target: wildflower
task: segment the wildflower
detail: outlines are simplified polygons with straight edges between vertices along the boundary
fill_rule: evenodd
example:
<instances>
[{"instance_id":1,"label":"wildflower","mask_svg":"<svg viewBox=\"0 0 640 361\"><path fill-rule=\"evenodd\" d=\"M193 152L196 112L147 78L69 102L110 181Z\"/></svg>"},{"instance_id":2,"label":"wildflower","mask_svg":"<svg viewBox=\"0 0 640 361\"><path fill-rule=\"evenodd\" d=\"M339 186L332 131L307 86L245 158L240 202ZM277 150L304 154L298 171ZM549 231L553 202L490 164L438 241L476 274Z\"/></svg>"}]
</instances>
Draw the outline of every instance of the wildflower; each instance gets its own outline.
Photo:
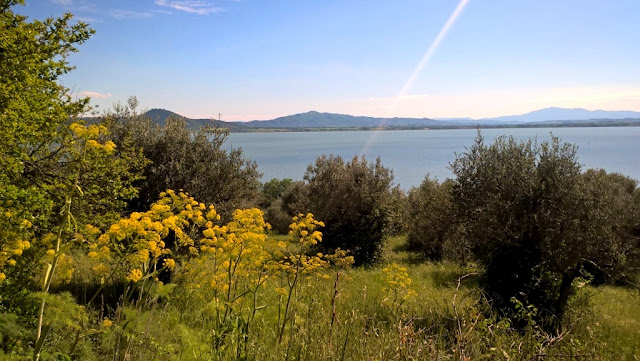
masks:
<instances>
[{"instance_id":1,"label":"wildflower","mask_svg":"<svg viewBox=\"0 0 640 361\"><path fill-rule=\"evenodd\" d=\"M113 151L116 147L115 143L112 142L112 141L108 141L104 144L103 148L109 153Z\"/></svg>"},{"instance_id":2,"label":"wildflower","mask_svg":"<svg viewBox=\"0 0 640 361\"><path fill-rule=\"evenodd\" d=\"M78 123L72 123L69 127L76 136L80 137L84 135L86 133L87 129L82 125Z\"/></svg>"},{"instance_id":3,"label":"wildflower","mask_svg":"<svg viewBox=\"0 0 640 361\"><path fill-rule=\"evenodd\" d=\"M100 231L97 227L96 227L90 224L87 224L85 227L86 230L89 234L94 235L101 232Z\"/></svg>"},{"instance_id":4,"label":"wildflower","mask_svg":"<svg viewBox=\"0 0 640 361\"><path fill-rule=\"evenodd\" d=\"M137 262L142 263L146 262L149 258L149 251L146 249L140 249L133 258L133 262Z\"/></svg>"},{"instance_id":5,"label":"wildflower","mask_svg":"<svg viewBox=\"0 0 640 361\"><path fill-rule=\"evenodd\" d=\"M87 141L87 147L92 148L99 148L100 146L100 144L96 141L92 139L91 139Z\"/></svg>"},{"instance_id":6,"label":"wildflower","mask_svg":"<svg viewBox=\"0 0 640 361\"><path fill-rule=\"evenodd\" d=\"M102 326L106 328L111 327L113 324L113 322L107 318L105 318L102 323Z\"/></svg>"},{"instance_id":7,"label":"wildflower","mask_svg":"<svg viewBox=\"0 0 640 361\"><path fill-rule=\"evenodd\" d=\"M172 270L174 269L176 264L175 265L175 260L168 258L164 260L164 267L168 268L168 269Z\"/></svg>"},{"instance_id":8,"label":"wildflower","mask_svg":"<svg viewBox=\"0 0 640 361\"><path fill-rule=\"evenodd\" d=\"M100 263L92 268L94 272L101 274L106 274L109 270L107 266L102 263Z\"/></svg>"},{"instance_id":9,"label":"wildflower","mask_svg":"<svg viewBox=\"0 0 640 361\"><path fill-rule=\"evenodd\" d=\"M134 269L130 271L130 272L126 277L126 279L130 281L135 283L142 279L142 271L138 269Z\"/></svg>"},{"instance_id":10,"label":"wildflower","mask_svg":"<svg viewBox=\"0 0 640 361\"><path fill-rule=\"evenodd\" d=\"M95 137L99 136L100 130L100 129L98 126L94 125L90 125L87 130L87 134L91 137Z\"/></svg>"}]
</instances>

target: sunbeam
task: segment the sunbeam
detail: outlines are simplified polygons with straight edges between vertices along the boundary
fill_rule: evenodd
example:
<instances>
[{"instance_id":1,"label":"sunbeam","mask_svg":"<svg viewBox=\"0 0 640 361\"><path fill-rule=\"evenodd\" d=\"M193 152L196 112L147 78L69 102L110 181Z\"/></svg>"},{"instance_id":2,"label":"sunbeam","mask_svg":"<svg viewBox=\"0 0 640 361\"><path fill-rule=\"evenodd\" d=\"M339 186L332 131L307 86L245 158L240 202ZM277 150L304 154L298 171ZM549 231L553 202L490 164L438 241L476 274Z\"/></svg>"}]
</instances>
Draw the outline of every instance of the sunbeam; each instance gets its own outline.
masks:
<instances>
[{"instance_id":1,"label":"sunbeam","mask_svg":"<svg viewBox=\"0 0 640 361\"><path fill-rule=\"evenodd\" d=\"M384 118L390 118L392 115L401 98L406 95L413 85L413 84L433 55L444 38L468 3L470 0L461 0L435 38L409 77L400 91L395 97L393 101L387 109ZM365 154L378 136L378 132L374 131L360 153L360 157ZM380 123L379 127L385 126L388 121L386 120Z\"/></svg>"}]
</instances>

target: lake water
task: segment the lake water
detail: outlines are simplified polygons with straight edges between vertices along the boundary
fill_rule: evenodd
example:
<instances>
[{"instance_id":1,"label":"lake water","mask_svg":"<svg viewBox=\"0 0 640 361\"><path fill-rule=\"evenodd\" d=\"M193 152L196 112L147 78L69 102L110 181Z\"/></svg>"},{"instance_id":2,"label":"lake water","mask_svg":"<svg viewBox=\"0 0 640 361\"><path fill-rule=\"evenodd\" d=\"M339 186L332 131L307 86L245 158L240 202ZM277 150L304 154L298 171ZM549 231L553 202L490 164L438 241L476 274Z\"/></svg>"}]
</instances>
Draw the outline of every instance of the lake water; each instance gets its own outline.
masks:
<instances>
[{"instance_id":1,"label":"lake water","mask_svg":"<svg viewBox=\"0 0 640 361\"><path fill-rule=\"evenodd\" d=\"M374 160L379 155L384 166L393 169L395 184L406 190L419 184L427 173L441 181L452 176L448 166L456 157L455 153L460 153L473 144L477 131L473 129L448 130L359 131L252 133L231 133L225 147L241 147L247 157L256 161L265 181L275 178L289 178L301 180L308 166L321 154L335 154L349 160L355 155L364 154L368 160ZM482 133L487 143L500 135L512 135L518 139L537 137L539 141L549 140L551 133L563 141L578 145L578 160L585 168L602 168L610 172L618 172L640 180L640 127L595 127L591 128L541 128L483 129Z\"/></svg>"}]
</instances>

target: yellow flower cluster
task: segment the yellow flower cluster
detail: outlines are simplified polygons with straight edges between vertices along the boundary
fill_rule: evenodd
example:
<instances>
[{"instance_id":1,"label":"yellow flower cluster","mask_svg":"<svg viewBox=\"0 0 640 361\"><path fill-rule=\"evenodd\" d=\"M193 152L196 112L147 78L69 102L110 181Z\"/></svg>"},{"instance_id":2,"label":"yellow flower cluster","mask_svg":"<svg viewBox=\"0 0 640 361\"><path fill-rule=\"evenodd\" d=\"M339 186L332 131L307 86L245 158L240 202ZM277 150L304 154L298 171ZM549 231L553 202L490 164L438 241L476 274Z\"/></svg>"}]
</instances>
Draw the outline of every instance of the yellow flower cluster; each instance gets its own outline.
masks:
<instances>
[{"instance_id":1,"label":"yellow flower cluster","mask_svg":"<svg viewBox=\"0 0 640 361\"><path fill-rule=\"evenodd\" d=\"M235 295L241 283L245 286L255 290L264 284L278 266L276 259L282 257L281 249L285 245L267 237L266 232L271 226L263 220L263 212L258 209L235 210L231 222L223 226L213 225L211 221L207 221L201 233L202 237L195 242L195 249L192 253L200 257L185 266L184 280L194 288L201 288L205 279L215 298L219 295L228 303L239 302ZM220 219L216 214L215 218ZM212 218L212 214L207 217Z\"/></svg>"},{"instance_id":2,"label":"yellow flower cluster","mask_svg":"<svg viewBox=\"0 0 640 361\"><path fill-rule=\"evenodd\" d=\"M302 287L302 278L309 280L314 276L329 277L322 272L332 266L344 268L353 264L353 258L341 249L330 255L309 255L310 248L322 241L322 234L318 229L323 223L314 219L312 214L300 215L294 218L289 232L291 242L300 246L298 252L285 254L288 244L268 236L269 224L264 221L263 214L259 209L236 210L231 221L225 225L219 223L220 217L213 206L206 206L181 191L168 190L161 194L160 200L152 205L149 211L142 213L134 213L112 225L107 231L101 234L89 225L85 227L90 240L89 257L103 262L93 269L105 271L121 267L117 271L126 280L133 283L149 279L157 279L153 273L160 269L179 270L173 273L174 281L182 284L188 292L200 298L203 303L212 303L212 307L226 315L255 307L260 288L272 283L276 293L289 296L295 287Z\"/></svg>"},{"instance_id":3,"label":"yellow flower cluster","mask_svg":"<svg viewBox=\"0 0 640 361\"><path fill-rule=\"evenodd\" d=\"M296 240L306 246L314 245L322 241L322 233L315 230L319 227L324 227L324 223L313 218L313 214L309 213L305 215L301 214L297 216L293 217L293 221L289 228L290 228L289 235L295 242Z\"/></svg>"},{"instance_id":4,"label":"yellow flower cluster","mask_svg":"<svg viewBox=\"0 0 640 361\"><path fill-rule=\"evenodd\" d=\"M387 298L383 299L383 303L397 310L404 302L418 295L414 290L410 288L412 281L407 272L406 268L402 267L395 263L393 263L383 269L387 286L384 290L387 294Z\"/></svg>"},{"instance_id":5,"label":"yellow flower cluster","mask_svg":"<svg viewBox=\"0 0 640 361\"><path fill-rule=\"evenodd\" d=\"M31 242L26 239L32 238L32 225L30 221L19 216L10 210L0 207L0 226L3 230L0 234L0 282L6 279L5 268L15 266L16 262L16 258L22 255L24 251L28 250L31 246Z\"/></svg>"},{"instance_id":6,"label":"yellow flower cluster","mask_svg":"<svg viewBox=\"0 0 640 361\"><path fill-rule=\"evenodd\" d=\"M328 255L325 256L326 260L336 268L348 268L352 266L354 262L354 256L349 256L349 252L345 250L338 248L334 254Z\"/></svg>"},{"instance_id":7,"label":"yellow flower cluster","mask_svg":"<svg viewBox=\"0 0 640 361\"><path fill-rule=\"evenodd\" d=\"M7 237L3 237L3 239L0 239L0 283L6 279L6 274L4 273L5 267L10 266L15 266L16 262L16 257L22 255L24 251L31 247L31 243L26 240L18 238Z\"/></svg>"},{"instance_id":8,"label":"yellow flower cluster","mask_svg":"<svg viewBox=\"0 0 640 361\"><path fill-rule=\"evenodd\" d=\"M157 262L162 259L162 267L173 269L177 264L170 254L199 254L197 241L202 241L202 247L206 249L211 247L206 237L193 239L193 235L197 229L205 228L206 234L214 237L220 232L210 221L220 219L212 205L207 209L204 204L196 201L183 192L177 193L171 190L161 193L161 199L152 205L150 210L144 213L136 212L112 225L107 231L97 237L89 246L88 257L104 262L94 267L94 270L106 271L111 268L103 263L121 264L125 266L122 271L128 275L124 278L135 283L147 274L157 271ZM90 235L97 235L95 227L88 225L86 229ZM173 249L166 247L169 239Z\"/></svg>"},{"instance_id":9,"label":"yellow flower cluster","mask_svg":"<svg viewBox=\"0 0 640 361\"><path fill-rule=\"evenodd\" d=\"M105 151L108 153L112 152L116 147L115 143L108 141L102 144L97 141L98 137L107 134L107 128L103 125L99 125L93 124L88 126L73 122L69 127L70 129L77 138L84 139L86 143L87 148L92 149L100 149Z\"/></svg>"},{"instance_id":10,"label":"yellow flower cluster","mask_svg":"<svg viewBox=\"0 0 640 361\"><path fill-rule=\"evenodd\" d=\"M57 262L56 271L56 276L54 284L58 284L67 283L71 281L73 274L75 270L74 265L74 261L72 257L68 255L64 254L60 254Z\"/></svg>"},{"instance_id":11,"label":"yellow flower cluster","mask_svg":"<svg viewBox=\"0 0 640 361\"><path fill-rule=\"evenodd\" d=\"M142 271L138 269L132 269L126 277L126 279L134 283L139 281L143 276Z\"/></svg>"},{"instance_id":12,"label":"yellow flower cluster","mask_svg":"<svg viewBox=\"0 0 640 361\"><path fill-rule=\"evenodd\" d=\"M112 225L103 233L88 224L85 228L89 243L89 257L102 262L93 269L103 272L112 271L127 281L135 283L147 280L157 280L157 272L161 269L174 270L171 281L182 285L187 294L215 310L218 322L224 323L226 318L237 313L249 312L253 315L259 305L258 299L265 285L272 285L272 291L288 301L285 309L289 311L291 298L301 292L295 291L312 281L314 277L328 277L325 271L331 267L346 268L353 264L353 258L345 251L339 249L333 254L311 253L312 247L322 241L322 234L318 229L323 223L314 219L312 214L294 216L289 234L291 245L268 236L269 224L264 221L263 214L259 209L236 210L231 221L222 225L215 208L196 201L184 192L167 190L147 212L134 213ZM297 249L295 253L287 249Z\"/></svg>"}]
</instances>

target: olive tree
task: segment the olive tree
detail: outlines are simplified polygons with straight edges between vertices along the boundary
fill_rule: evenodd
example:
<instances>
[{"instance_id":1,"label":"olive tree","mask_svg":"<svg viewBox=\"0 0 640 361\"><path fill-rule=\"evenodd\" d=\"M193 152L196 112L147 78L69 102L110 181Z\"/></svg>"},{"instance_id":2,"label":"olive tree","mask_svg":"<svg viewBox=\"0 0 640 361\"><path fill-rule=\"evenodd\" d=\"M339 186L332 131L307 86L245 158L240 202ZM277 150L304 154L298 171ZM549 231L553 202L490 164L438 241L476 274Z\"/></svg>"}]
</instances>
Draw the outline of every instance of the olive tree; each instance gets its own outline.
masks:
<instances>
[{"instance_id":1,"label":"olive tree","mask_svg":"<svg viewBox=\"0 0 640 361\"><path fill-rule=\"evenodd\" d=\"M455 216L455 211L452 199L452 181L448 180L442 183L427 176L419 186L410 190L408 198L407 245L409 250L420 253L429 260L436 261L441 261L446 258L458 260L464 264L467 259L467 246L460 235L460 223Z\"/></svg>"},{"instance_id":2,"label":"olive tree","mask_svg":"<svg viewBox=\"0 0 640 361\"><path fill-rule=\"evenodd\" d=\"M365 158L354 157L350 162L346 162L339 156L323 156L317 158L315 163L309 166L304 177L306 183L303 190L293 187L297 194L305 194L308 201L307 206L316 219L322 220L326 226L323 230L323 247L329 250L340 248L351 251L357 264L371 264L376 261L380 253L389 222L390 212L389 201L393 176L391 171L383 166L379 158L373 163L369 163Z\"/></svg>"},{"instance_id":3,"label":"olive tree","mask_svg":"<svg viewBox=\"0 0 640 361\"><path fill-rule=\"evenodd\" d=\"M453 199L459 220L463 223L475 257L485 269L485 288L499 307L507 306L512 296L536 305L540 310L554 316L551 325L557 329L565 313L574 280L581 275L586 264L596 264L600 267L615 262L620 255L619 245L625 242L617 231L615 208L603 190L610 186L610 182L603 178L583 176L576 156L577 146L560 142L558 138L539 143L534 140L517 141L512 137L498 137L491 145L487 145L480 134L474 143L450 165L455 176L453 187Z\"/></svg>"},{"instance_id":4,"label":"olive tree","mask_svg":"<svg viewBox=\"0 0 640 361\"><path fill-rule=\"evenodd\" d=\"M298 213L291 214L285 211L283 205L283 197L289 193L289 189L293 186L294 182L291 178L279 179L273 178L262 185L262 199L260 203L261 208L264 210L264 218L271 226L273 231L280 234L285 234L289 231L289 227L293 215Z\"/></svg>"},{"instance_id":5,"label":"olive tree","mask_svg":"<svg viewBox=\"0 0 640 361\"><path fill-rule=\"evenodd\" d=\"M589 169L583 173L583 185L586 205L585 209L586 219L583 223L583 227L588 227L591 234L598 235L598 241L589 243L593 257L584 265L597 283L627 283L638 275L640 263L640 191L637 181L618 173L608 173L604 170Z\"/></svg>"},{"instance_id":6,"label":"olive tree","mask_svg":"<svg viewBox=\"0 0 640 361\"><path fill-rule=\"evenodd\" d=\"M214 204L221 214L231 214L234 209L256 206L259 199L259 179L261 175L255 162L245 158L241 148L227 150L223 146L230 132L226 129L216 127L214 123L196 130L190 129L185 118L173 117L168 118L164 125L159 125L143 114L138 114L136 110L137 100L133 96L125 106L117 104L112 111L103 116L110 125L115 143L119 145L130 144L142 150L143 155L150 161L143 173L145 180L135 184L139 187L139 196L130 203L130 209L138 211L145 210L157 199L159 194L167 189L182 189L203 202Z\"/></svg>"}]
</instances>

